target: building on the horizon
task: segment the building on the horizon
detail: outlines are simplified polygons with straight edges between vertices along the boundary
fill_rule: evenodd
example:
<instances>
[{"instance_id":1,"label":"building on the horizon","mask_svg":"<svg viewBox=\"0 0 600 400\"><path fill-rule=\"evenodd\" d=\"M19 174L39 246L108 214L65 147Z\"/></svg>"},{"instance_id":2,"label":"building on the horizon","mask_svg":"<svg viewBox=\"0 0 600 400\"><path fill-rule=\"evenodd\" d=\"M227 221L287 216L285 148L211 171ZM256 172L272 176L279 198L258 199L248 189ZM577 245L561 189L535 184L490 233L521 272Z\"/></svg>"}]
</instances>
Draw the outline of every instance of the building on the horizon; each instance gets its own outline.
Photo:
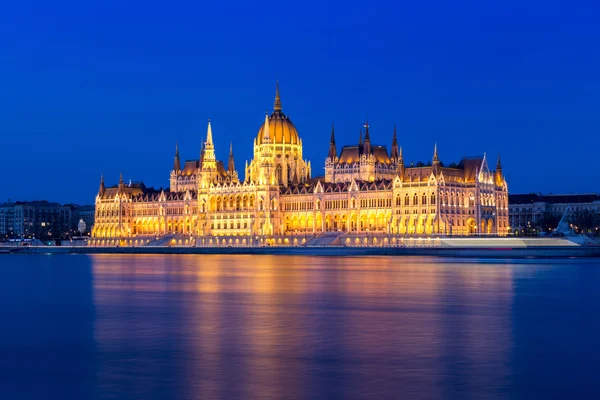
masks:
<instances>
[{"instance_id":1,"label":"building on the horizon","mask_svg":"<svg viewBox=\"0 0 600 400\"><path fill-rule=\"evenodd\" d=\"M8 201L8 202L0 204L0 238L8 238L13 236L14 224L14 202Z\"/></svg>"},{"instance_id":2,"label":"building on the horizon","mask_svg":"<svg viewBox=\"0 0 600 400\"><path fill-rule=\"evenodd\" d=\"M326 232L334 232L342 243L388 243L403 235L470 235L475 234L506 235L509 229L508 212L508 190L499 157L494 171L489 169L486 155L463 158L458 164L444 165L440 159L437 147L432 144L432 160L428 165L406 166L395 128L390 133L391 152L386 146L373 143L368 123L361 127L358 143L342 147L338 153L333 125L325 163L325 177L312 177L311 162L303 158L303 142L290 118L283 113L279 90L277 85L273 114L267 114L253 141L254 151L253 159L242 169L244 176L240 175L235 165L233 147L226 162L217 160L213 139L213 127L209 119L206 137L198 159L182 162L176 145L173 167L170 173L170 189L156 190L141 183L125 183L121 175L118 186L106 187L102 177L95 204L95 222L92 245L138 245L161 242L161 236L175 243L203 245L297 244Z\"/></svg>"},{"instance_id":3,"label":"building on the horizon","mask_svg":"<svg viewBox=\"0 0 600 400\"><path fill-rule=\"evenodd\" d=\"M7 203L0 205L0 232L4 237L39 238L54 238L59 239L67 235L70 229L71 223L71 207L54 202L50 202L45 201L19 201Z\"/></svg>"},{"instance_id":4,"label":"building on the horizon","mask_svg":"<svg viewBox=\"0 0 600 400\"><path fill-rule=\"evenodd\" d=\"M91 232L94 225L95 209L95 205L83 205L71 204L71 231L74 233L78 233L80 220L85 223L86 230L86 234Z\"/></svg>"},{"instance_id":5,"label":"building on the horizon","mask_svg":"<svg viewBox=\"0 0 600 400\"><path fill-rule=\"evenodd\" d=\"M535 234L539 231L550 232L557 228L558 224L563 217L574 232L598 235L600 234L600 194L594 193L568 194L548 194L531 193L527 194L509 194L509 220L512 230L517 234Z\"/></svg>"}]
</instances>

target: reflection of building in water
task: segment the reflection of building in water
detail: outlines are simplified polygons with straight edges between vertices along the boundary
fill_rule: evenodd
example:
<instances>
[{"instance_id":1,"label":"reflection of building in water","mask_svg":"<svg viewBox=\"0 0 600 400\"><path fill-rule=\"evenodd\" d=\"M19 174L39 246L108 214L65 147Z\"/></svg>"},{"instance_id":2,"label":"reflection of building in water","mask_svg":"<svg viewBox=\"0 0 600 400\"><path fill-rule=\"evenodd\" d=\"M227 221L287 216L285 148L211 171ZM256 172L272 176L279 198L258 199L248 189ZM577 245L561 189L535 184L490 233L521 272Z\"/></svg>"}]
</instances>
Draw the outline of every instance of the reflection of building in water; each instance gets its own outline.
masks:
<instances>
[{"instance_id":1,"label":"reflection of building in water","mask_svg":"<svg viewBox=\"0 0 600 400\"><path fill-rule=\"evenodd\" d=\"M199 158L182 163L177 145L168 190L156 190L139 183L124 183L122 176L117 186L106 187L102 178L96 201L96 223L91 244L125 245L148 244L191 243L242 245L261 243L276 244L299 244L324 232L356 236L356 243L361 242L360 235L425 235L506 234L508 227L507 186L499 159L494 172L489 169L486 155L464 158L457 164L443 165L435 145L431 163L406 166L395 128L391 137L391 152L384 146L373 143L368 122L361 128L358 143L342 147L338 154L333 126L323 177L312 178L311 162L302 158L303 142L289 117L283 113L279 90L277 86L273 113L267 115L254 140L254 157L245 167L243 180L235 167L233 149L230 145L228 163L217 160L210 121Z\"/></svg>"}]
</instances>

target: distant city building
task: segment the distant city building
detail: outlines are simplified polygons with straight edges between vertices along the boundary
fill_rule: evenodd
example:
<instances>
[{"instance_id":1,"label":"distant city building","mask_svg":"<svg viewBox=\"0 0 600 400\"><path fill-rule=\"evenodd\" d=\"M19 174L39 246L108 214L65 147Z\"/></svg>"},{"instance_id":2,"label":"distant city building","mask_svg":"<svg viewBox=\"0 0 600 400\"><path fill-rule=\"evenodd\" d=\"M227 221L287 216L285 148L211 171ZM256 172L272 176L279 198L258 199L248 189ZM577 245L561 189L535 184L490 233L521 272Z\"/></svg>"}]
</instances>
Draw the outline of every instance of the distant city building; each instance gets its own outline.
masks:
<instances>
[{"instance_id":1,"label":"distant city building","mask_svg":"<svg viewBox=\"0 0 600 400\"><path fill-rule=\"evenodd\" d=\"M551 194L545 195L533 193L529 194L509 194L509 217L512 230L523 233L531 229L543 231L550 231L555 229L562 217L566 214L565 218L574 231L597 235L600 227L600 194Z\"/></svg>"},{"instance_id":2,"label":"distant city building","mask_svg":"<svg viewBox=\"0 0 600 400\"><path fill-rule=\"evenodd\" d=\"M60 238L69 233L71 222L71 210L70 206L64 206L58 203L45 201L34 201L28 202L19 201L12 203L6 203L0 206L0 227L4 236L15 237Z\"/></svg>"},{"instance_id":3,"label":"distant city building","mask_svg":"<svg viewBox=\"0 0 600 400\"><path fill-rule=\"evenodd\" d=\"M14 227L14 203L10 202L0 204L0 238L11 237Z\"/></svg>"},{"instance_id":4,"label":"distant city building","mask_svg":"<svg viewBox=\"0 0 600 400\"><path fill-rule=\"evenodd\" d=\"M69 206L71 206L72 214L72 219L71 228L74 232L79 230L79 223L82 219L84 221L86 229L86 234L91 232L94 225L95 205L85 205L81 206L73 204Z\"/></svg>"},{"instance_id":5,"label":"distant city building","mask_svg":"<svg viewBox=\"0 0 600 400\"><path fill-rule=\"evenodd\" d=\"M29 237L56 239L68 237L78 234L79 222L83 219L86 229L89 234L94 224L94 215L95 207L91 205L80 206L73 204L62 205L56 202L40 201L19 201L0 204L0 238Z\"/></svg>"},{"instance_id":6,"label":"distant city building","mask_svg":"<svg viewBox=\"0 0 600 400\"><path fill-rule=\"evenodd\" d=\"M402 235L468 235L475 234L506 235L509 229L508 212L508 191L499 157L495 170L490 170L486 155L464 158L457 164L443 165L435 145L431 162L407 166L394 129L391 138L391 153L385 146L372 143L369 123L360 128L359 143L342 147L341 152L337 152L333 126L326 160L324 177L312 177L311 163L303 158L302 150L303 142L289 117L283 113L277 86L273 113L266 116L253 141L254 157L244 168L245 178L241 178L235 168L233 150L230 146L228 163L216 160L211 121L199 158L181 163L179 149L176 145L173 169L170 173L170 190L155 190L140 183L125 183L121 175L118 186L106 187L102 178L95 205L96 218L90 245L142 245L163 236L177 238L177 243L216 245L248 245L252 243L271 245L303 243L306 237L315 237L327 232L327 237L336 237L343 243L393 243ZM298 241L298 235L306 236Z\"/></svg>"}]
</instances>

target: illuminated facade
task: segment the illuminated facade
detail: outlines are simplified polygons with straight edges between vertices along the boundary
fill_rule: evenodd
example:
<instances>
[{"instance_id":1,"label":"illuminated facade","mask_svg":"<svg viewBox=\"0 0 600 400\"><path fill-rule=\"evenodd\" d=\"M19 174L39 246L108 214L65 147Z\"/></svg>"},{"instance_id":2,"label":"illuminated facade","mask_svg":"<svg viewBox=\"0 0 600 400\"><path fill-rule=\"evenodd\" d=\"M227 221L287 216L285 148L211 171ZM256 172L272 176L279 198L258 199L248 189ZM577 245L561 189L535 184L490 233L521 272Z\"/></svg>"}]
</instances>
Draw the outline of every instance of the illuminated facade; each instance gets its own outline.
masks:
<instances>
[{"instance_id":1,"label":"illuminated facade","mask_svg":"<svg viewBox=\"0 0 600 400\"><path fill-rule=\"evenodd\" d=\"M106 188L102 179L96 201L96 222L91 245L217 245L370 244L394 244L401 236L464 235L478 234L505 235L508 231L508 191L499 158L494 172L489 169L486 156L465 158L458 164L443 166L435 145L432 160L428 165L406 167L394 128L390 153L385 146L372 144L368 123L361 128L359 144L343 147L338 155L333 127L325 167L325 177L311 178L311 162L302 158L302 141L293 123L283 112L277 87L273 114L267 115L255 138L253 159L245 167L243 181L235 168L233 150L230 146L227 166L216 158L211 124L209 119L206 139L198 160L186 161L182 166L177 146L168 190L159 191L134 183L124 184L122 176L117 186Z\"/></svg>"}]
</instances>

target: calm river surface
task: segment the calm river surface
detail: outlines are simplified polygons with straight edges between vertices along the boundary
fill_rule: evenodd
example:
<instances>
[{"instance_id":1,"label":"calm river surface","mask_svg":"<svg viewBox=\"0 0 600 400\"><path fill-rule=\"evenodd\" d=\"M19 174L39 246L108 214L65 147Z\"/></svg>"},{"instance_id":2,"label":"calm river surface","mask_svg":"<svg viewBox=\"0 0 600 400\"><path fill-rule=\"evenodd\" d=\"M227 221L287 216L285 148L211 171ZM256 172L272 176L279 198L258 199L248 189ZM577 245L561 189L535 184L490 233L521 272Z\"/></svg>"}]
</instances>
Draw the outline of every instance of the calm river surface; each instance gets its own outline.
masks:
<instances>
[{"instance_id":1,"label":"calm river surface","mask_svg":"<svg viewBox=\"0 0 600 400\"><path fill-rule=\"evenodd\" d=\"M600 260L534 261L493 261L403 257L338 257L209 255L0 255L0 399L172 399L255 398L392 399L597 398L600 388Z\"/></svg>"}]
</instances>

